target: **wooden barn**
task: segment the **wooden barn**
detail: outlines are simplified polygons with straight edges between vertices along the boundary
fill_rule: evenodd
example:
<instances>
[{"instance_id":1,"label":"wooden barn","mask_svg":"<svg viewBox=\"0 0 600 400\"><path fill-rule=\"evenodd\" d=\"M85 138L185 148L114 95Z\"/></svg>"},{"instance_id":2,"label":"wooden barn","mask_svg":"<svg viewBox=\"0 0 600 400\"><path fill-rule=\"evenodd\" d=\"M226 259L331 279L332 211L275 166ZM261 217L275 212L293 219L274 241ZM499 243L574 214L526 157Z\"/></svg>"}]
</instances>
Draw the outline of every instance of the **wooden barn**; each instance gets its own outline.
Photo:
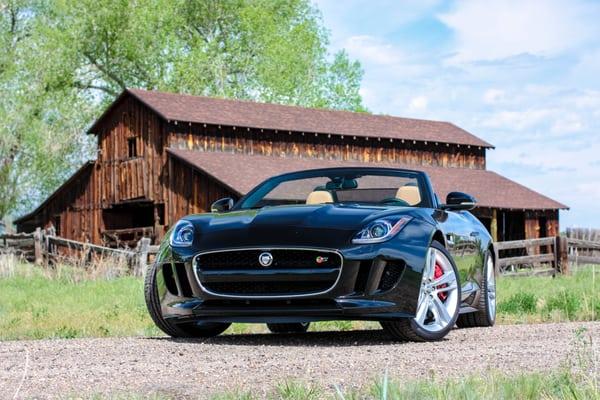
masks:
<instances>
[{"instance_id":1,"label":"wooden barn","mask_svg":"<svg viewBox=\"0 0 600 400\"><path fill-rule=\"evenodd\" d=\"M15 221L18 231L31 231L38 227L54 227L59 235L71 239L115 246L130 245L143 236L159 240L173 223L186 214L208 211L212 202L223 197L239 197L256 184L272 175L300 169L350 165L383 165L425 170L431 177L441 199L450 191L459 190L473 194L480 202L474 211L498 241L550 236L559 234L559 210L568 207L485 168L486 154L493 146L451 123L240 101L131 89L124 91L93 125L88 132L98 138L98 159L87 163L31 213Z\"/></svg>"}]
</instances>

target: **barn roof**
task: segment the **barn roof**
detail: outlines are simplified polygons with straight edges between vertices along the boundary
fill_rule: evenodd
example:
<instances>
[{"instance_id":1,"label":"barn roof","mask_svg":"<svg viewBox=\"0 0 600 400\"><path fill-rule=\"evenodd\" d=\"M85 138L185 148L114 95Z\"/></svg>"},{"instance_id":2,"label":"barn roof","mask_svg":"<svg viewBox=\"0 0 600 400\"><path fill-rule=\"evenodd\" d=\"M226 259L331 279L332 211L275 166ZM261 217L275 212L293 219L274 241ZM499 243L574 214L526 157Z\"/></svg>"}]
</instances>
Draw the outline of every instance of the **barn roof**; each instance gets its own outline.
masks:
<instances>
[{"instance_id":1,"label":"barn roof","mask_svg":"<svg viewBox=\"0 0 600 400\"><path fill-rule=\"evenodd\" d=\"M244 194L261 182L272 176L284 173L307 169L356 166L371 167L403 168L423 171L428 174L438 195L443 199L452 191L462 191L474 195L478 201L478 206L495 208L543 210L569 209L566 205L560 203L498 174L488 170L391 164L392 163L368 163L300 158L287 158L252 155L167 149L171 155L215 178L228 188L240 194Z\"/></svg>"},{"instance_id":2,"label":"barn roof","mask_svg":"<svg viewBox=\"0 0 600 400\"><path fill-rule=\"evenodd\" d=\"M116 105L123 96L131 95L151 109L165 120L275 130L314 133L319 133L363 137L375 137L456 144L492 148L491 144L473 135L460 127L448 122L415 119L355 112L309 108L283 105L178 94L138 89L126 89L112 105ZM97 126L114 106L110 106L88 131L96 134Z\"/></svg>"}]
</instances>

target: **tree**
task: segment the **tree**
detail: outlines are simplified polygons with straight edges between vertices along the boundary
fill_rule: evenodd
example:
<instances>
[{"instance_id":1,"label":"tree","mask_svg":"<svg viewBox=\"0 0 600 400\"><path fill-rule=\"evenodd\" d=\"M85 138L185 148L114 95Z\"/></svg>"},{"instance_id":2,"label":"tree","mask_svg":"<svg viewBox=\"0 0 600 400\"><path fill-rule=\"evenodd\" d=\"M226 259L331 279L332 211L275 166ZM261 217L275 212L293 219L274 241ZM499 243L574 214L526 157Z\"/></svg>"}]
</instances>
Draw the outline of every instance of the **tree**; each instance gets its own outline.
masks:
<instances>
[{"instance_id":1,"label":"tree","mask_svg":"<svg viewBox=\"0 0 600 400\"><path fill-rule=\"evenodd\" d=\"M39 3L21 0L0 3L0 44L3 50L0 55L0 219L15 209L25 209L58 185L68 174L82 137L80 133L83 120L78 117L91 117L83 112L86 108L84 104L80 104L79 114L74 114L72 109L78 102L70 90L50 88L44 57L36 52L40 41L38 21L30 12Z\"/></svg>"},{"instance_id":2,"label":"tree","mask_svg":"<svg viewBox=\"0 0 600 400\"><path fill-rule=\"evenodd\" d=\"M44 197L87 158L93 156L89 140L83 133L85 129L109 102L127 86L230 98L236 98L315 107L365 111L359 92L362 70L358 62L350 60L345 52L328 54L328 36L319 13L308 0L96 0L12 0L0 4L0 45L8 50L0 54L0 86L2 93L0 104L0 218L11 212L21 212Z\"/></svg>"}]
</instances>

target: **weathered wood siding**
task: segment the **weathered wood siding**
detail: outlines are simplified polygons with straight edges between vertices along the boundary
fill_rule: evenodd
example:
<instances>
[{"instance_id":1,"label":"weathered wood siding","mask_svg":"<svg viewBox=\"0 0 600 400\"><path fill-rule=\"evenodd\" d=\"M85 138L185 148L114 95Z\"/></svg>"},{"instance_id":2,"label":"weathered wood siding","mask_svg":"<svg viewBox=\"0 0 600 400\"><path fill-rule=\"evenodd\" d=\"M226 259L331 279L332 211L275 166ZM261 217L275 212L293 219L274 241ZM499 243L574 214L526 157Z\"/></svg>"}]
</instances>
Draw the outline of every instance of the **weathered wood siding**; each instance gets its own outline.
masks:
<instances>
[{"instance_id":1,"label":"weathered wood siding","mask_svg":"<svg viewBox=\"0 0 600 400\"><path fill-rule=\"evenodd\" d=\"M127 97L120 102L107 117L97 133L99 140L99 149L98 162L101 166L101 185L103 208L119 203L135 199L152 201L160 203L164 201L165 196L164 175L166 160L162 131L162 120L155 113L133 98ZM136 155L131 157L129 141L133 141L135 145Z\"/></svg>"},{"instance_id":2,"label":"weathered wood siding","mask_svg":"<svg viewBox=\"0 0 600 400\"><path fill-rule=\"evenodd\" d=\"M460 145L448 145L443 143L380 139L322 134L317 135L299 132L286 132L245 128L208 125L188 123L183 124L171 122L165 125L169 135L169 145L176 148L203 151L216 151L274 156L286 156L340 160L349 160L365 162L388 162L408 164L485 169L485 149L473 146Z\"/></svg>"},{"instance_id":3,"label":"weathered wood siding","mask_svg":"<svg viewBox=\"0 0 600 400\"><path fill-rule=\"evenodd\" d=\"M98 171L95 165L90 164L83 167L62 187L30 221L25 222L23 227L19 227L19 231L31 231L38 227L49 228L53 226L62 237L80 241L100 242L100 236L103 226L99 204L100 194L96 186Z\"/></svg>"},{"instance_id":4,"label":"weathered wood siding","mask_svg":"<svg viewBox=\"0 0 600 400\"><path fill-rule=\"evenodd\" d=\"M213 202L224 197L237 197L240 195L225 188L222 184L205 174L183 162L173 157L169 157L169 167L171 179L169 181L168 187L169 195L167 203L167 219L171 224L186 215L197 213L210 212L210 207Z\"/></svg>"}]
</instances>

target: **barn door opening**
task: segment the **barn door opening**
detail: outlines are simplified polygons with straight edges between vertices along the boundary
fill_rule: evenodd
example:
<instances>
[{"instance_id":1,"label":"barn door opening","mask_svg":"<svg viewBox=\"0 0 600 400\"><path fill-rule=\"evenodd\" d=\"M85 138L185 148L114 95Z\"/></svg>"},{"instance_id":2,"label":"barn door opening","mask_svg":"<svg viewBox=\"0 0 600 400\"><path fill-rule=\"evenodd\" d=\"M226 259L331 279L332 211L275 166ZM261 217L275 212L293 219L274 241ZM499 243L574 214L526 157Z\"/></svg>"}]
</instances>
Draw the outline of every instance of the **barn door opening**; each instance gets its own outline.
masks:
<instances>
[{"instance_id":1,"label":"barn door opening","mask_svg":"<svg viewBox=\"0 0 600 400\"><path fill-rule=\"evenodd\" d=\"M110 247L126 247L133 248L142 237L147 237L154 239L155 235L154 228L155 219L154 204L147 202L130 203L117 205L102 211L102 217L105 229L102 236L104 244Z\"/></svg>"}]
</instances>

